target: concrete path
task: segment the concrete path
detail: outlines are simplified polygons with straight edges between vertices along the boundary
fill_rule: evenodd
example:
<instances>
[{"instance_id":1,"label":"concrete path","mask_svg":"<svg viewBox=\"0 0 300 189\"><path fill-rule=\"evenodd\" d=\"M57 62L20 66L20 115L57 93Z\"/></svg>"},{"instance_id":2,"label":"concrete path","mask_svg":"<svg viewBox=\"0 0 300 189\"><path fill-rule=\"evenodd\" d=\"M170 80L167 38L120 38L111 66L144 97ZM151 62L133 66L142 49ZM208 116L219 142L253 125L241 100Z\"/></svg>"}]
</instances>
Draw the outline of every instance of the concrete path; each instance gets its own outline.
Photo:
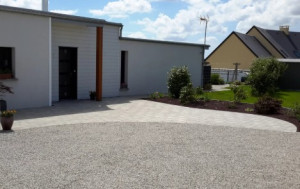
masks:
<instances>
[{"instance_id":1,"label":"concrete path","mask_svg":"<svg viewBox=\"0 0 300 189\"><path fill-rule=\"evenodd\" d=\"M226 87L229 87L229 84L225 84L223 85L212 85L212 90L215 91L221 91L230 90Z\"/></svg>"},{"instance_id":2,"label":"concrete path","mask_svg":"<svg viewBox=\"0 0 300 189\"><path fill-rule=\"evenodd\" d=\"M84 123L123 122L137 122L170 123L181 123L200 124L214 126L219 126L247 128L288 132L296 132L296 127L292 124L281 120L268 117L255 115L238 113L190 108L154 102L131 97L121 97L117 98L107 98L100 102L84 100L74 101L65 101L56 103L51 107L18 110L13 128L14 130L50 126Z\"/></svg>"}]
</instances>

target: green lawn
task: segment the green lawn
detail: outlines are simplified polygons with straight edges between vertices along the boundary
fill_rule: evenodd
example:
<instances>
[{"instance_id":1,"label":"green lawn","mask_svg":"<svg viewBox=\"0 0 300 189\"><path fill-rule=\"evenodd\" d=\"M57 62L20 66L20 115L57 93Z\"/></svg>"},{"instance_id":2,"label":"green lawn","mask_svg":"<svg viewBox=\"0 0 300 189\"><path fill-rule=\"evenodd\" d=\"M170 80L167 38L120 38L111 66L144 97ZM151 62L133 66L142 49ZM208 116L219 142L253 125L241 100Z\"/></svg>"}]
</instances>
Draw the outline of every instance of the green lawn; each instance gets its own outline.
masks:
<instances>
[{"instance_id":1,"label":"green lawn","mask_svg":"<svg viewBox=\"0 0 300 189\"><path fill-rule=\"evenodd\" d=\"M283 101L282 106L287 107L292 107L296 102L300 104L300 91L291 91L281 90L279 93L278 98L279 98ZM221 91L209 92L205 92L209 99L221 100L228 101L233 101L233 92L229 90L227 91ZM246 90L247 96L247 98L241 102L248 103L254 104L257 100L257 97L255 97L251 96L251 90L250 86L244 86L242 87Z\"/></svg>"}]
</instances>

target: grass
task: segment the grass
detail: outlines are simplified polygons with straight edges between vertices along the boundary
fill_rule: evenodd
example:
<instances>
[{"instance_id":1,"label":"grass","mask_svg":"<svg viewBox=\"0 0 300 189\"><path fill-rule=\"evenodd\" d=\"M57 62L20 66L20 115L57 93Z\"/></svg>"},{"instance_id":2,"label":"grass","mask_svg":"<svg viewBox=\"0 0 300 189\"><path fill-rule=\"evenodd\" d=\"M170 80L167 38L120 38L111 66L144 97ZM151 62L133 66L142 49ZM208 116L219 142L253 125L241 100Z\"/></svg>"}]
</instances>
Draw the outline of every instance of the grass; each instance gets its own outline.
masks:
<instances>
[{"instance_id":1,"label":"grass","mask_svg":"<svg viewBox=\"0 0 300 189\"><path fill-rule=\"evenodd\" d=\"M283 101L282 106L290 108L297 102L300 104L300 91L296 91L280 90L277 97ZM233 92L230 90L226 90L228 91L223 91L205 92L205 93L209 99L219 100L228 101L233 101ZM259 98L251 96L251 90L250 86L243 85L242 87L246 90L247 96L248 97L244 100L241 101L244 103L248 103L253 104L258 101L256 100Z\"/></svg>"}]
</instances>

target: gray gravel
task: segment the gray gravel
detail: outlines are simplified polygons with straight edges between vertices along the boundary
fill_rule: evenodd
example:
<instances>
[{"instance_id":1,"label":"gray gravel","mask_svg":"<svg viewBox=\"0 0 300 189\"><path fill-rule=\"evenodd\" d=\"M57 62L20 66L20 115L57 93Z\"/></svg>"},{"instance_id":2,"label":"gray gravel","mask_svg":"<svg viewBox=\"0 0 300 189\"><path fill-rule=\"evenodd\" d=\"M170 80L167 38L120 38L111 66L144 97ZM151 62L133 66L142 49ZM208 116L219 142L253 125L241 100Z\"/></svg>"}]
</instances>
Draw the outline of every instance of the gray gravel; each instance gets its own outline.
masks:
<instances>
[{"instance_id":1,"label":"gray gravel","mask_svg":"<svg viewBox=\"0 0 300 189\"><path fill-rule=\"evenodd\" d=\"M140 123L96 123L59 126L22 130L9 133L0 133L0 188L6 189L19 188L296 188L300 188L300 133L287 133L249 129L224 127L214 127L192 124Z\"/></svg>"}]
</instances>

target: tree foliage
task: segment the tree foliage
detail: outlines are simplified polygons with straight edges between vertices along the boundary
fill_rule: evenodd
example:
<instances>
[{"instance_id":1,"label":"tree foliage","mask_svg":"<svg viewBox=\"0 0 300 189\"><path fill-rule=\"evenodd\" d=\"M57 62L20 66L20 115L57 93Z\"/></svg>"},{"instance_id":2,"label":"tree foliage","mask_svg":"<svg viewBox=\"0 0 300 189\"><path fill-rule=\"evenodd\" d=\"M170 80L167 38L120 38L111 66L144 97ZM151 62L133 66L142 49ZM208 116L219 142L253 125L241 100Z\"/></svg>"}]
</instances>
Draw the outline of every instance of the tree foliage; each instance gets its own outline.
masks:
<instances>
[{"instance_id":1,"label":"tree foliage","mask_svg":"<svg viewBox=\"0 0 300 189\"><path fill-rule=\"evenodd\" d=\"M173 67L168 74L168 79L167 83L168 87L168 90L170 94L173 98L179 98L181 89L185 86L186 86L191 82L190 79L190 75L187 67L185 66L181 66L183 67Z\"/></svg>"},{"instance_id":2,"label":"tree foliage","mask_svg":"<svg viewBox=\"0 0 300 189\"><path fill-rule=\"evenodd\" d=\"M278 88L278 83L279 79L283 74L287 68L287 65L278 61L274 58L259 58L261 59L256 59L253 63L250 69L250 73L247 81L250 85L252 89L252 94L257 96L261 96L265 94L273 95L276 91Z\"/></svg>"}]
</instances>

